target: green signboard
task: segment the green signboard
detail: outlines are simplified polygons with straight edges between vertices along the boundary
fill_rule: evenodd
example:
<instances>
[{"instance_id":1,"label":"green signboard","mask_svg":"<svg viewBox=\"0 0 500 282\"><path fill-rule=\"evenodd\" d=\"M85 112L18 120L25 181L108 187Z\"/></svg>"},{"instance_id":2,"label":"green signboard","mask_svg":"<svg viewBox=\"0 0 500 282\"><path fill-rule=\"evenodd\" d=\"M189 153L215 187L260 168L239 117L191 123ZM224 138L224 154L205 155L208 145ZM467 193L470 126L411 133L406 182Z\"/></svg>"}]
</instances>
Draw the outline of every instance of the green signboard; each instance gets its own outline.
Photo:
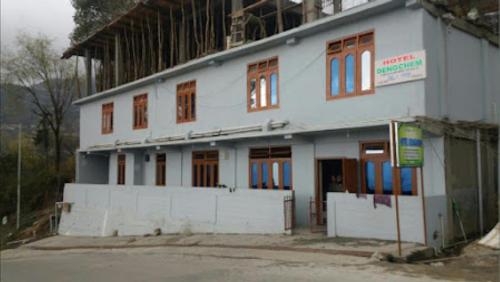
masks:
<instances>
[{"instance_id":1,"label":"green signboard","mask_svg":"<svg viewBox=\"0 0 500 282\"><path fill-rule=\"evenodd\" d=\"M397 138L398 142L397 147L397 153L398 163L400 167L420 167L423 165L424 151L423 146L422 129L412 124L400 123L402 124L398 124L397 133Z\"/></svg>"}]
</instances>

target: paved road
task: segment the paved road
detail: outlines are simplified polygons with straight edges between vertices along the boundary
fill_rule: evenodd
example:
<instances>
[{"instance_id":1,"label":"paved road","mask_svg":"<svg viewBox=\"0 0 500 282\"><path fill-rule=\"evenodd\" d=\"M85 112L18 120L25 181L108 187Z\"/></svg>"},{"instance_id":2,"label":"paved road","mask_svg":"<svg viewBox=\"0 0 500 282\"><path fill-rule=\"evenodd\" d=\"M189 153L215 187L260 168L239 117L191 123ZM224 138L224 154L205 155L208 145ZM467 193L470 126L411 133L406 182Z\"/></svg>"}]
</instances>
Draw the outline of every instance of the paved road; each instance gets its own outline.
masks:
<instances>
[{"instance_id":1,"label":"paved road","mask_svg":"<svg viewBox=\"0 0 500 282\"><path fill-rule=\"evenodd\" d=\"M393 281L435 281L429 277L413 271L392 268L382 263L373 263L366 259L346 256L300 253L283 251L220 249L198 247L184 248L170 247L166 248L148 248L109 250L36 251L25 249L9 250L1 253L1 282L20 281L107 281L228 281L271 281L275 282L286 281Z\"/></svg>"}]
</instances>

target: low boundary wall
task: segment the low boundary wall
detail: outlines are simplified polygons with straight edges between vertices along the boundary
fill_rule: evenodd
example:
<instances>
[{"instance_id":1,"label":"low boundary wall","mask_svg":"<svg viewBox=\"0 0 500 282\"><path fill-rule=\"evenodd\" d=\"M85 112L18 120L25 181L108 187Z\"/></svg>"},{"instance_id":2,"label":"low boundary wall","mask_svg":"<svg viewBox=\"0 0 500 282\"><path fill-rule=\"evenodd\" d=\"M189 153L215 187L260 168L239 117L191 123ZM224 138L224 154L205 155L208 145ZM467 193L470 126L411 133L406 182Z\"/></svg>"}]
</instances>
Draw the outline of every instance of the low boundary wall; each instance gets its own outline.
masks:
<instances>
[{"instance_id":1,"label":"low boundary wall","mask_svg":"<svg viewBox=\"0 0 500 282\"><path fill-rule=\"evenodd\" d=\"M329 237L345 237L368 238L387 240L397 240L397 233L395 199L393 195L387 196L390 200L390 207L379 203L374 204L374 196L369 194L360 195L359 198L356 194L344 193L327 193L327 231ZM399 196L400 233L402 241L425 244L424 227L422 208L422 200L420 196ZM444 196L432 196L426 198L427 244L431 246L441 246L443 237L446 238L445 229L441 228L441 216L444 224L446 224L446 201Z\"/></svg>"},{"instance_id":2,"label":"low boundary wall","mask_svg":"<svg viewBox=\"0 0 500 282\"><path fill-rule=\"evenodd\" d=\"M63 211L59 228L59 234L64 235L87 236L111 236L116 229L119 235L141 235L151 233L159 227L163 233L180 233L184 232L201 233L239 233L282 234L291 232L285 230L284 200L286 196L291 196L293 192L285 191L238 189L232 192L228 189L208 188L174 187L97 185L84 184L66 184L64 191L64 201L73 203L70 213Z\"/></svg>"}]
</instances>

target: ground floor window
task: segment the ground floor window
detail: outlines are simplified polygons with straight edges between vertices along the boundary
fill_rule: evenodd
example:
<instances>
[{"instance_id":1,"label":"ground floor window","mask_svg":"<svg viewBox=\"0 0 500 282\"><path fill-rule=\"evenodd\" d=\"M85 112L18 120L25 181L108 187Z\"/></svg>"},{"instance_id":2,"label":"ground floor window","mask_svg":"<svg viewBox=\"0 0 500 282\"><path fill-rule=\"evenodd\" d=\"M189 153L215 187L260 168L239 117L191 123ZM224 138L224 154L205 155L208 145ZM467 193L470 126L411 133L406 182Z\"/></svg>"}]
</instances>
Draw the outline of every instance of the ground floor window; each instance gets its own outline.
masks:
<instances>
[{"instance_id":1,"label":"ground floor window","mask_svg":"<svg viewBox=\"0 0 500 282\"><path fill-rule=\"evenodd\" d=\"M120 154L118 155L117 168L117 184L120 185L124 185L125 183L126 162L126 155L124 154Z\"/></svg>"},{"instance_id":2,"label":"ground floor window","mask_svg":"<svg viewBox=\"0 0 500 282\"><path fill-rule=\"evenodd\" d=\"M220 184L218 182L219 177L218 176L219 157L218 151L200 151L192 153L192 185L195 187L216 187Z\"/></svg>"},{"instance_id":3,"label":"ground floor window","mask_svg":"<svg viewBox=\"0 0 500 282\"><path fill-rule=\"evenodd\" d=\"M166 184L166 154L164 153L160 153L156 155L156 185L159 186L165 186Z\"/></svg>"},{"instance_id":4,"label":"ground floor window","mask_svg":"<svg viewBox=\"0 0 500 282\"><path fill-rule=\"evenodd\" d=\"M261 189L292 190L292 172L291 149L288 145L287 147L276 147L254 148L250 150L249 158L250 160L250 187L257 189Z\"/></svg>"},{"instance_id":5,"label":"ground floor window","mask_svg":"<svg viewBox=\"0 0 500 282\"><path fill-rule=\"evenodd\" d=\"M365 142L360 145L361 150L360 154L361 158L361 169L362 191L369 194L393 194L397 191L404 195L417 195L417 191L416 168L400 168L392 167L391 165L388 142Z\"/></svg>"}]
</instances>

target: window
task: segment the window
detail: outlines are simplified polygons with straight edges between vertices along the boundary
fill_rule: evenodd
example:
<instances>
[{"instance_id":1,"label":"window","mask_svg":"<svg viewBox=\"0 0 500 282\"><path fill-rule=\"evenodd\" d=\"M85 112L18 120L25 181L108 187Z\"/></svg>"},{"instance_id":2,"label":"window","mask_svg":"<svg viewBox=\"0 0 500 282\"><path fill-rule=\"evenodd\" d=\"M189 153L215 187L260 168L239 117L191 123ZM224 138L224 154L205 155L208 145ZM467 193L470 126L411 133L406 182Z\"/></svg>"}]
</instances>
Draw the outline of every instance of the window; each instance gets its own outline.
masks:
<instances>
[{"instance_id":1,"label":"window","mask_svg":"<svg viewBox=\"0 0 500 282\"><path fill-rule=\"evenodd\" d=\"M200 152L193 152L192 159L192 170L192 182L194 187L217 187L219 183L218 182L218 151L204 151Z\"/></svg>"},{"instance_id":2,"label":"window","mask_svg":"<svg viewBox=\"0 0 500 282\"><path fill-rule=\"evenodd\" d=\"M125 185L125 181L126 163L126 155L124 154L120 154L118 155L117 170L117 184L120 185Z\"/></svg>"},{"instance_id":3,"label":"window","mask_svg":"<svg viewBox=\"0 0 500 282\"><path fill-rule=\"evenodd\" d=\"M361 170L362 188L363 192L370 194L394 194L395 191L400 191L400 194L407 195L417 195L416 168L400 168L392 167L391 165L389 153L389 142L366 142L361 144Z\"/></svg>"},{"instance_id":4,"label":"window","mask_svg":"<svg viewBox=\"0 0 500 282\"><path fill-rule=\"evenodd\" d=\"M156 154L156 185L159 186L165 186L166 184L166 154L164 153L159 153L161 154Z\"/></svg>"},{"instance_id":5,"label":"window","mask_svg":"<svg viewBox=\"0 0 500 282\"><path fill-rule=\"evenodd\" d=\"M114 104L112 103L102 104L102 134L109 134L113 132L113 112Z\"/></svg>"},{"instance_id":6,"label":"window","mask_svg":"<svg viewBox=\"0 0 500 282\"><path fill-rule=\"evenodd\" d=\"M250 160L250 186L254 189L267 189L292 190L292 175L291 152L291 147L268 147L266 148L255 148L250 150L249 158Z\"/></svg>"},{"instance_id":7,"label":"window","mask_svg":"<svg viewBox=\"0 0 500 282\"><path fill-rule=\"evenodd\" d=\"M147 94L141 94L143 95L134 96L133 101L133 129L143 129L148 127L148 98Z\"/></svg>"},{"instance_id":8,"label":"window","mask_svg":"<svg viewBox=\"0 0 500 282\"><path fill-rule=\"evenodd\" d=\"M257 111L266 109L277 108L279 104L279 81L278 58L274 57L269 59L248 65L247 77L248 83L247 89L248 111Z\"/></svg>"},{"instance_id":9,"label":"window","mask_svg":"<svg viewBox=\"0 0 500 282\"><path fill-rule=\"evenodd\" d=\"M374 32L367 32L327 43L327 99L332 99L373 93L374 89Z\"/></svg>"},{"instance_id":10,"label":"window","mask_svg":"<svg viewBox=\"0 0 500 282\"><path fill-rule=\"evenodd\" d=\"M196 81L191 81L183 83L177 85L177 99L176 103L177 105L177 123L190 122L196 120Z\"/></svg>"}]
</instances>

